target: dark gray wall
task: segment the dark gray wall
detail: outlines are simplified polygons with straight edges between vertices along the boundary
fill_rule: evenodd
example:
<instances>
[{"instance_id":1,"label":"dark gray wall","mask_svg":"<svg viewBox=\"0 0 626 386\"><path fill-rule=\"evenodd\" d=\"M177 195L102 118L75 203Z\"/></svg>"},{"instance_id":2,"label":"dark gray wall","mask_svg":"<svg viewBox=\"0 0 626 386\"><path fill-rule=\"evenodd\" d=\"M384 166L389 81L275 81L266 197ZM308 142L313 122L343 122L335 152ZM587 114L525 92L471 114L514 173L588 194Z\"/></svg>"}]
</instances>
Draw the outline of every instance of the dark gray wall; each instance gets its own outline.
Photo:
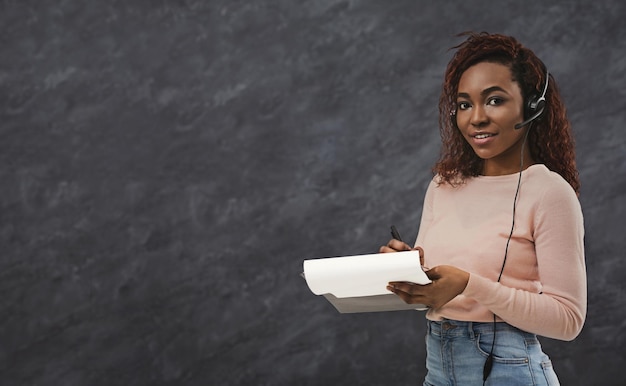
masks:
<instances>
[{"instance_id":1,"label":"dark gray wall","mask_svg":"<svg viewBox=\"0 0 626 386\"><path fill-rule=\"evenodd\" d=\"M388 239L388 226L394 222L407 238L415 238L423 197L439 147L436 106L443 71L458 32L469 30L509 33L536 51L548 65L563 91L576 134L586 228L586 248L589 283L589 313L583 333L572 343L543 340L564 385L616 385L623 381L625 300L626 134L624 127L626 64L626 7L623 1L354 1L53 1L2 1L0 5L0 383L4 385L360 385L421 384L424 373L423 312L339 315L322 299L313 295L298 275L306 258L373 252Z\"/></svg>"}]
</instances>

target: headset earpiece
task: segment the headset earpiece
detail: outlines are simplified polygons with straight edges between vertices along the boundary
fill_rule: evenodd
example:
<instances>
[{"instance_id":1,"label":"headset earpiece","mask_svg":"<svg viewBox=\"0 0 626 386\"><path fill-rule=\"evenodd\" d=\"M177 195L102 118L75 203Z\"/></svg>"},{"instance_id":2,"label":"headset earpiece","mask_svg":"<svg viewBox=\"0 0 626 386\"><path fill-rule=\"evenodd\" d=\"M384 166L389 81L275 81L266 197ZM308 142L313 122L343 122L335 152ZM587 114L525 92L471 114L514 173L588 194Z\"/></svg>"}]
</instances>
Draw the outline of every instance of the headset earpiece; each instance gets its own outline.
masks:
<instances>
[{"instance_id":1,"label":"headset earpiece","mask_svg":"<svg viewBox=\"0 0 626 386\"><path fill-rule=\"evenodd\" d=\"M549 73L550 72L546 71L546 78L544 87L542 92L540 96L537 94L533 94L528 98L525 106L524 117L524 121L515 125L515 129L519 129L540 118L544 112L546 105L546 100L545 98L548 87L549 81Z\"/></svg>"},{"instance_id":2,"label":"headset earpiece","mask_svg":"<svg viewBox=\"0 0 626 386\"><path fill-rule=\"evenodd\" d=\"M535 114L539 113L536 119L540 117L543 112L545 108L545 96L540 96L537 94L533 94L528 100L525 107L525 116L524 114L525 119L529 119L535 115Z\"/></svg>"}]
</instances>

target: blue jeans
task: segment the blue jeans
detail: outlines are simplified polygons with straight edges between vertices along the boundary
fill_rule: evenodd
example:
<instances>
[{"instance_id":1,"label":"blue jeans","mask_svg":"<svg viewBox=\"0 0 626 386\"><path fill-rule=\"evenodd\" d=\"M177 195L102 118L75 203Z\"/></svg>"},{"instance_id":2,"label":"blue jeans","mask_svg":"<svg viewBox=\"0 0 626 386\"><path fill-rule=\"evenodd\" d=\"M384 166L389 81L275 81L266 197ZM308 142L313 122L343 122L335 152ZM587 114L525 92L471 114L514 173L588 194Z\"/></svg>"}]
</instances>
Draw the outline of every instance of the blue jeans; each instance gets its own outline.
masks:
<instances>
[{"instance_id":1,"label":"blue jeans","mask_svg":"<svg viewBox=\"0 0 626 386\"><path fill-rule=\"evenodd\" d=\"M446 320L441 322L428 321L426 341L427 353L426 366L428 371L423 386L460 385L464 386L475 385L483 385L483 367L492 347L493 331L493 323L462 322L460 321ZM504 385L508 386L525 385L560 385L548 356L543 353L541 346L535 334L525 332L503 322L497 322L496 327L493 368L484 385Z\"/></svg>"}]
</instances>

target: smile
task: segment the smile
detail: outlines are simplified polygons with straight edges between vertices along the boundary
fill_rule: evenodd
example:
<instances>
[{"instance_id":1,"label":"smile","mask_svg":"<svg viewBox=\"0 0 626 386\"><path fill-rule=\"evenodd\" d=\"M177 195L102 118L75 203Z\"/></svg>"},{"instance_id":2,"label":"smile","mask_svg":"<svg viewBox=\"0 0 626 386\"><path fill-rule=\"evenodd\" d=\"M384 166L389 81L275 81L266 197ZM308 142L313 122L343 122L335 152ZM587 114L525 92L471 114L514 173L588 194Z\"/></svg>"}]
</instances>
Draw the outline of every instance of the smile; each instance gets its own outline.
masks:
<instances>
[{"instance_id":1,"label":"smile","mask_svg":"<svg viewBox=\"0 0 626 386\"><path fill-rule=\"evenodd\" d=\"M484 133L482 134L478 134L474 136L474 138L479 139L483 139L488 138L494 136L494 134Z\"/></svg>"}]
</instances>

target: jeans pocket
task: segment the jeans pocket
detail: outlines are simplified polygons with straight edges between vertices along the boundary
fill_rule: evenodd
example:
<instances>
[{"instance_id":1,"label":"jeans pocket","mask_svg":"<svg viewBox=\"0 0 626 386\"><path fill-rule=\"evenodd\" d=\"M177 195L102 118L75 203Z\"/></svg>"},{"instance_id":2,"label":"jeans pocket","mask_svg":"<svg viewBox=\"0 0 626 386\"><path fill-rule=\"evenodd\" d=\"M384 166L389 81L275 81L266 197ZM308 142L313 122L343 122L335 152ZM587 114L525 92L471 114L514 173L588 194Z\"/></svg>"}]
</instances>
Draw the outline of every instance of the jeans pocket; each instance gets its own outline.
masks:
<instances>
[{"instance_id":1,"label":"jeans pocket","mask_svg":"<svg viewBox=\"0 0 626 386\"><path fill-rule=\"evenodd\" d=\"M494 363L495 362L510 364L528 364L529 362L528 356L523 341L520 341L516 336L506 332L497 332L495 343L493 350ZM476 338L476 346L478 350L485 358L488 357L491 352L494 337L492 332L485 334L478 334Z\"/></svg>"}]
</instances>

